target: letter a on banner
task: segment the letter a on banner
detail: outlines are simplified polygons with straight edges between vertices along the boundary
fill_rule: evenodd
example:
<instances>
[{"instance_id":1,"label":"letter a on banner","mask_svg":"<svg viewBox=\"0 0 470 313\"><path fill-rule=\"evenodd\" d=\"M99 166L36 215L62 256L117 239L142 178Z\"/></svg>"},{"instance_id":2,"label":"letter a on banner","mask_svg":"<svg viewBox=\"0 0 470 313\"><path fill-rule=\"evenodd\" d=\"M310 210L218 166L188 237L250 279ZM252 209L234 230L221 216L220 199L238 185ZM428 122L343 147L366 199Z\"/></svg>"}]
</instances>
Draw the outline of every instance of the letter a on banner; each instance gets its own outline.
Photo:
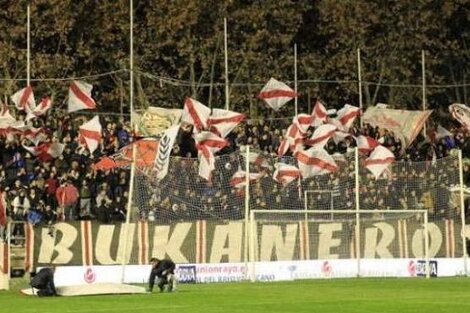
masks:
<instances>
[{"instance_id":1,"label":"letter a on banner","mask_svg":"<svg viewBox=\"0 0 470 313\"><path fill-rule=\"evenodd\" d=\"M168 171L168 168L171 151L180 127L180 125L176 125L167 129L164 133L159 142L158 146L158 150L155 159L154 165L154 169L157 173L157 179L161 180L165 177Z\"/></svg>"}]
</instances>

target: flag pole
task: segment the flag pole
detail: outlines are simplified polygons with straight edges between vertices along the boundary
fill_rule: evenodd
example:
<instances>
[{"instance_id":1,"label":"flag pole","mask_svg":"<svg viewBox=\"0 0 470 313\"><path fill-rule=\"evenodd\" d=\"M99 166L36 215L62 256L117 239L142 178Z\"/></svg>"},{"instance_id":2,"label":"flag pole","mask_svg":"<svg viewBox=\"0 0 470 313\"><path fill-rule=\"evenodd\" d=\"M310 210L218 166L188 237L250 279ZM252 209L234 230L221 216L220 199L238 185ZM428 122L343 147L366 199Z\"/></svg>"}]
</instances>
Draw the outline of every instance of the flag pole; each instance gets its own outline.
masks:
<instances>
[{"instance_id":1,"label":"flag pole","mask_svg":"<svg viewBox=\"0 0 470 313\"><path fill-rule=\"evenodd\" d=\"M425 51L423 50L421 51L422 77L422 103L423 111L427 110L426 109L426 85L425 66ZM426 123L425 123L423 128L424 134L425 138L426 136Z\"/></svg>"},{"instance_id":2,"label":"flag pole","mask_svg":"<svg viewBox=\"0 0 470 313\"><path fill-rule=\"evenodd\" d=\"M357 56L358 76L358 86L359 102L359 106L362 113L363 111L363 104L362 85L362 79L361 60L361 52L359 48L357 50ZM362 114L361 113L360 120L360 125L362 129L363 123Z\"/></svg>"},{"instance_id":3,"label":"flag pole","mask_svg":"<svg viewBox=\"0 0 470 313\"><path fill-rule=\"evenodd\" d=\"M124 283L125 279L125 269L127 262L127 250L130 227L130 220L132 208L133 190L135 173L136 161L136 155L137 151L135 134L137 130L137 126L133 124L133 93L134 89L133 72L133 0L129 0L129 13L130 27L129 31L130 37L129 55L130 77L129 101L130 119L130 128L133 133L132 151L131 172L130 170L129 186L128 197L126 207L126 217L125 228L124 230L125 234L124 249L121 262L122 269L121 276L121 282Z\"/></svg>"},{"instance_id":4,"label":"flag pole","mask_svg":"<svg viewBox=\"0 0 470 313\"><path fill-rule=\"evenodd\" d=\"M27 9L27 86L31 85L30 84L30 5L28 2Z\"/></svg>"},{"instance_id":5,"label":"flag pole","mask_svg":"<svg viewBox=\"0 0 470 313\"><path fill-rule=\"evenodd\" d=\"M130 79L129 103L130 117L130 121L131 127L134 126L133 121L133 115L134 107L133 103L134 89L134 77L133 72L134 64L133 56L134 52L133 45L133 0L130 0L130 7L129 11L130 25L129 33L130 37L130 44L129 49L130 53L129 57Z\"/></svg>"},{"instance_id":6,"label":"flag pole","mask_svg":"<svg viewBox=\"0 0 470 313\"><path fill-rule=\"evenodd\" d=\"M228 51L227 30L227 18L224 18L224 54L225 74L225 109L229 111L229 86L228 67Z\"/></svg>"},{"instance_id":7,"label":"flag pole","mask_svg":"<svg viewBox=\"0 0 470 313\"><path fill-rule=\"evenodd\" d=\"M295 93L296 95L294 100L295 106L295 116L299 115L298 114L298 97L297 93L298 89L297 84L298 84L297 79L297 45L295 42L294 47L294 85Z\"/></svg>"}]
</instances>

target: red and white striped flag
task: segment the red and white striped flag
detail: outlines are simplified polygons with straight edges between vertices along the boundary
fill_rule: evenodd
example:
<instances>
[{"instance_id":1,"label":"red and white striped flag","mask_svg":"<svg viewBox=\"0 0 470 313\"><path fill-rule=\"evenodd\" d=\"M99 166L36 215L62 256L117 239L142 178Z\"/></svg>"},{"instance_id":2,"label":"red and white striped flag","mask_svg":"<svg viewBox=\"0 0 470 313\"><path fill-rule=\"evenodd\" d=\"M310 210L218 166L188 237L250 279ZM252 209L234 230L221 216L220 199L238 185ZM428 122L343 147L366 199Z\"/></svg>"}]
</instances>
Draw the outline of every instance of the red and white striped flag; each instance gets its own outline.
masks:
<instances>
[{"instance_id":1,"label":"red and white striped flag","mask_svg":"<svg viewBox=\"0 0 470 313\"><path fill-rule=\"evenodd\" d=\"M354 121L360 114L360 108L346 104L344 107L337 112L337 119L343 127L347 130L351 127Z\"/></svg>"},{"instance_id":2,"label":"red and white striped flag","mask_svg":"<svg viewBox=\"0 0 470 313\"><path fill-rule=\"evenodd\" d=\"M26 120L30 120L30 119L44 115L49 108L51 108L52 104L52 102L50 98L48 97L46 97L42 99L39 105L34 108L34 110L29 111L26 117Z\"/></svg>"},{"instance_id":3,"label":"red and white striped flag","mask_svg":"<svg viewBox=\"0 0 470 313\"><path fill-rule=\"evenodd\" d=\"M285 135L285 138L282 140L278 149L278 155L281 156L285 155L289 149L295 154L296 152L300 150L301 146L303 145L303 141L304 139L296 124L291 124L288 128Z\"/></svg>"},{"instance_id":4,"label":"red and white striped flag","mask_svg":"<svg viewBox=\"0 0 470 313\"><path fill-rule=\"evenodd\" d=\"M96 150L102 138L102 127L99 120L99 116L95 116L90 120L79 127L79 132L80 136L85 142L91 154Z\"/></svg>"},{"instance_id":5,"label":"red and white striped flag","mask_svg":"<svg viewBox=\"0 0 470 313\"><path fill-rule=\"evenodd\" d=\"M323 149L323 148L330 138L332 138L335 134L337 130L337 127L333 125L329 124L326 124L319 126L314 132L311 138L305 141L306 144L316 148L317 149Z\"/></svg>"},{"instance_id":6,"label":"red and white striped flag","mask_svg":"<svg viewBox=\"0 0 470 313\"><path fill-rule=\"evenodd\" d=\"M202 145L199 149L198 158L199 156L199 167L198 172L199 176L209 181L211 180L211 176L212 172L215 168L215 160L214 155L207 147L203 146Z\"/></svg>"},{"instance_id":7,"label":"red and white striped flag","mask_svg":"<svg viewBox=\"0 0 470 313\"><path fill-rule=\"evenodd\" d=\"M312 126L316 127L321 125L326 122L327 118L327 111L323 104L318 100L317 100L312 113L312 119L313 117Z\"/></svg>"},{"instance_id":8,"label":"red and white striped flag","mask_svg":"<svg viewBox=\"0 0 470 313\"><path fill-rule=\"evenodd\" d=\"M339 130L337 131L336 131L333 137L335 144L337 144L343 141L347 138L352 136L349 132L341 131L343 130Z\"/></svg>"},{"instance_id":9,"label":"red and white striped flag","mask_svg":"<svg viewBox=\"0 0 470 313\"><path fill-rule=\"evenodd\" d=\"M230 185L234 188L238 189L243 188L246 186L246 172L242 170L238 170L232 177L230 181ZM261 178L265 175L265 172L261 172L259 173L250 173L249 175L249 179L250 183L251 183Z\"/></svg>"},{"instance_id":10,"label":"red and white striped flag","mask_svg":"<svg viewBox=\"0 0 470 313\"><path fill-rule=\"evenodd\" d=\"M91 93L93 88L92 85L82 81L73 81L69 88L68 111L69 113L81 110L88 109L96 109L96 103L92 97Z\"/></svg>"},{"instance_id":11,"label":"red and white striped flag","mask_svg":"<svg viewBox=\"0 0 470 313\"><path fill-rule=\"evenodd\" d=\"M299 167L301 173L303 178L307 178L319 175L327 174L332 173L337 171L339 167L337 165L332 156L331 156L323 149L310 148L310 149L297 153L296 157L298 161Z\"/></svg>"},{"instance_id":12,"label":"red and white striped flag","mask_svg":"<svg viewBox=\"0 0 470 313\"><path fill-rule=\"evenodd\" d=\"M395 158L393 153L389 150L383 146L379 145L373 151L369 157L364 162L365 167L374 175L376 179L385 171L390 164L394 162Z\"/></svg>"},{"instance_id":13,"label":"red and white striped flag","mask_svg":"<svg viewBox=\"0 0 470 313\"><path fill-rule=\"evenodd\" d=\"M40 142L45 140L47 138L46 133L44 128L35 128L31 126L26 126L19 128L15 128L21 130L22 137L23 136L31 141L36 145Z\"/></svg>"},{"instance_id":14,"label":"red and white striped flag","mask_svg":"<svg viewBox=\"0 0 470 313\"><path fill-rule=\"evenodd\" d=\"M47 142L48 143L43 143L33 147L23 146L26 150L30 152L33 156L35 156L41 161L46 162L59 157L63 152L65 145L62 144L57 142L53 143Z\"/></svg>"},{"instance_id":15,"label":"red and white striped flag","mask_svg":"<svg viewBox=\"0 0 470 313\"><path fill-rule=\"evenodd\" d=\"M4 227L7 225L7 221L6 204L5 193L1 191L0 192L0 226Z\"/></svg>"},{"instance_id":16,"label":"red and white striped flag","mask_svg":"<svg viewBox=\"0 0 470 313\"><path fill-rule=\"evenodd\" d=\"M254 152L250 152L249 155L249 163L252 164L256 165L262 168L268 168L269 166L269 164L267 160L264 156L259 153Z\"/></svg>"},{"instance_id":17,"label":"red and white striped flag","mask_svg":"<svg viewBox=\"0 0 470 313\"><path fill-rule=\"evenodd\" d=\"M11 100L15 103L16 108L19 110L24 110L28 112L34 110L36 106L36 103L34 97L33 91L31 86L28 86L18 91L14 94L11 96Z\"/></svg>"},{"instance_id":18,"label":"red and white striped flag","mask_svg":"<svg viewBox=\"0 0 470 313\"><path fill-rule=\"evenodd\" d=\"M194 99L188 97L185 100L183 112L182 117L182 122L185 122L189 124L194 125L194 127L197 131L201 131L207 128L207 122L211 112L210 108L201 103Z\"/></svg>"},{"instance_id":19,"label":"red and white striped flag","mask_svg":"<svg viewBox=\"0 0 470 313\"><path fill-rule=\"evenodd\" d=\"M449 110L453 118L457 119L466 129L470 129L470 108L464 104L455 103L449 106Z\"/></svg>"},{"instance_id":20,"label":"red and white striped flag","mask_svg":"<svg viewBox=\"0 0 470 313\"><path fill-rule=\"evenodd\" d=\"M266 102L270 107L276 111L278 110L289 101L297 96L294 90L284 83L277 80L272 77L268 82L263 88L258 96L258 97Z\"/></svg>"},{"instance_id":21,"label":"red and white striped flag","mask_svg":"<svg viewBox=\"0 0 470 313\"><path fill-rule=\"evenodd\" d=\"M273 179L277 182L283 184L281 185L286 186L290 183L296 179L301 177L301 175L300 171L296 166L290 165L283 163L277 163L275 166L275 171L273 175Z\"/></svg>"},{"instance_id":22,"label":"red and white striped flag","mask_svg":"<svg viewBox=\"0 0 470 313\"><path fill-rule=\"evenodd\" d=\"M223 138L225 138L239 123L245 119L245 115L240 113L228 110L218 109L213 109L212 113L207 122L209 127L215 130L215 134L216 133Z\"/></svg>"},{"instance_id":23,"label":"red and white striped flag","mask_svg":"<svg viewBox=\"0 0 470 313\"><path fill-rule=\"evenodd\" d=\"M7 105L5 104L3 104L0 110L0 120L7 120L14 121L15 119L10 113L10 111Z\"/></svg>"},{"instance_id":24,"label":"red and white striped flag","mask_svg":"<svg viewBox=\"0 0 470 313\"><path fill-rule=\"evenodd\" d=\"M376 140L375 139L368 136L365 136L361 135L356 138L356 144L360 153L366 154L373 150L381 144Z\"/></svg>"},{"instance_id":25,"label":"red and white striped flag","mask_svg":"<svg viewBox=\"0 0 470 313\"><path fill-rule=\"evenodd\" d=\"M296 125L299 132L303 135L304 135L307 133L308 129L311 125L313 121L313 117L311 115L305 114L299 114L293 118L293 122L292 123Z\"/></svg>"},{"instance_id":26,"label":"red and white striped flag","mask_svg":"<svg viewBox=\"0 0 470 313\"><path fill-rule=\"evenodd\" d=\"M193 135L194 138L196 143L196 149L201 150L203 146L211 151L211 153L215 153L219 151L228 145L228 141L222 138L211 132L207 131L203 131L201 132Z\"/></svg>"}]
</instances>

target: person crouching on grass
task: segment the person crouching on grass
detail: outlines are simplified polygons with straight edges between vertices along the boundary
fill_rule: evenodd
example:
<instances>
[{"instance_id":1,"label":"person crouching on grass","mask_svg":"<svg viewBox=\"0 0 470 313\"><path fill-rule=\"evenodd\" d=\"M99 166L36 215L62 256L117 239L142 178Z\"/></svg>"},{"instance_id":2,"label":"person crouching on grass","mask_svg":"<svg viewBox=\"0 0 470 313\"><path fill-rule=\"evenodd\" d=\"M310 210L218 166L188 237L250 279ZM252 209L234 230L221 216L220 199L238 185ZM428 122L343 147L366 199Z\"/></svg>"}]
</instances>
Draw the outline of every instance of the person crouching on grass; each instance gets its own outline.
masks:
<instances>
[{"instance_id":1,"label":"person crouching on grass","mask_svg":"<svg viewBox=\"0 0 470 313\"><path fill-rule=\"evenodd\" d=\"M161 260L154 257L149 261L152 266L149 280L149 284L148 291L152 293L156 278L157 280L157 285L159 288L160 292L164 292L165 285L167 285L167 291L170 292L176 290L176 279L174 273L175 268L175 264L173 261L166 259Z\"/></svg>"},{"instance_id":2,"label":"person crouching on grass","mask_svg":"<svg viewBox=\"0 0 470 313\"><path fill-rule=\"evenodd\" d=\"M43 268L32 278L31 282L31 286L36 289L38 289L37 294L39 297L50 296L58 296L55 288L54 279L55 267L50 268Z\"/></svg>"}]
</instances>

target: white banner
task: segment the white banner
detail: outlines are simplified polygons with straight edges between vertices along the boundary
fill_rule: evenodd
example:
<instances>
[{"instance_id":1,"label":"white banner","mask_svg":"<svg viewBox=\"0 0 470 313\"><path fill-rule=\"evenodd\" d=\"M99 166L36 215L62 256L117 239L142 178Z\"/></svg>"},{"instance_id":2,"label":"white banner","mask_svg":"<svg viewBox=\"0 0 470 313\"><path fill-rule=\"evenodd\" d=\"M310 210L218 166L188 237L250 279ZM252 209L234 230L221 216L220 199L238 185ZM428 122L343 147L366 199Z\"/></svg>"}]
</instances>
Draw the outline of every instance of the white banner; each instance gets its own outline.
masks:
<instances>
[{"instance_id":1,"label":"white banner","mask_svg":"<svg viewBox=\"0 0 470 313\"><path fill-rule=\"evenodd\" d=\"M159 141L158 148L155 158L154 169L157 173L157 179L161 180L165 177L168 171L170 156L180 125L176 125L167 129Z\"/></svg>"},{"instance_id":2,"label":"white banner","mask_svg":"<svg viewBox=\"0 0 470 313\"><path fill-rule=\"evenodd\" d=\"M256 262L254 266L256 281L285 281L301 279L320 279L366 277L425 277L425 259L362 259L360 263L360 274L357 273L358 267L357 259L334 259L327 260L286 261L268 262ZM124 277L124 283L134 283L147 284L150 273L150 265L131 265L124 267L116 265L114 266L98 266L86 267L78 266L58 267L55 274L55 282L57 286L67 286L100 283L120 283L123 269L125 270ZM218 264L178 264L176 268L176 275L180 283L213 283L242 281L250 278L247 272L253 268L251 263L248 263L248 270L245 263L222 263ZM465 275L465 264L463 258L437 258L430 260L430 273L432 277L448 277Z\"/></svg>"}]
</instances>

